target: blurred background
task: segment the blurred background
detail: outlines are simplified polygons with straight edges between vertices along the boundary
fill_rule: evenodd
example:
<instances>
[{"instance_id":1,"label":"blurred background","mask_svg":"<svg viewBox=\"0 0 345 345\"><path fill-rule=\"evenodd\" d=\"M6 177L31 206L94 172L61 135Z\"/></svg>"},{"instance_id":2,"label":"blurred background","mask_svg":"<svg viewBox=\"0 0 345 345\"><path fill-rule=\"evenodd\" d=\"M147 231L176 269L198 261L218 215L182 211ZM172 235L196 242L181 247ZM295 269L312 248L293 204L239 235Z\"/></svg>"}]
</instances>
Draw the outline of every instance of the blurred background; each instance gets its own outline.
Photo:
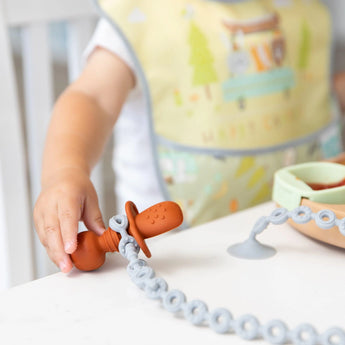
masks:
<instances>
[{"instance_id":1,"label":"blurred background","mask_svg":"<svg viewBox=\"0 0 345 345\"><path fill-rule=\"evenodd\" d=\"M0 291L58 271L49 260L34 231L32 220L32 208L40 189L40 164L44 137L53 103L68 83L77 77L81 68L81 56L97 22L98 15L90 0L0 0L0 124L1 136L0 149ZM99 195L101 207L105 220L112 216L115 205L113 192L114 180L110 165L112 143L110 141L104 158L97 167L92 177ZM345 22L343 18L345 11L345 1L337 0L324 0L331 12L334 30L333 72L345 70Z\"/></svg>"}]
</instances>

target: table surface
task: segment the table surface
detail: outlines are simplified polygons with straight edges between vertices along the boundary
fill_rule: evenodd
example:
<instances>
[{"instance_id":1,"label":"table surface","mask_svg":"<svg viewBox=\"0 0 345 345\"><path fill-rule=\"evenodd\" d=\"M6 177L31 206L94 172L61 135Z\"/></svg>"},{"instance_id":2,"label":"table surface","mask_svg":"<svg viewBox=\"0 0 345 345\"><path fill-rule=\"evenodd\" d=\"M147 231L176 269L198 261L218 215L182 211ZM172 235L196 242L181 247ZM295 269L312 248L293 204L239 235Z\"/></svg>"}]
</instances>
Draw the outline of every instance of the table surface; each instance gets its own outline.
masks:
<instances>
[{"instance_id":1,"label":"table surface","mask_svg":"<svg viewBox=\"0 0 345 345\"><path fill-rule=\"evenodd\" d=\"M226 252L228 246L246 239L256 219L263 215L269 215L275 206L270 202L185 231L176 231L147 241L153 255L148 261L159 276L167 280L170 289L176 288L185 292L187 300L200 299L206 302L210 310L219 307L229 308L235 318L251 312L258 317L262 324L277 318L284 320L291 329L304 321L314 325L320 333L332 326L344 326L345 294L345 280L344 269L345 251L310 239L286 225L271 225L257 239L276 248L278 253L270 259L253 261L234 258ZM233 334L220 335L205 326L193 326L181 316L173 315L163 309L160 302L147 299L144 293L133 284L125 272L126 262L118 253L108 255L106 264L95 272L81 272L75 269L69 274L58 273L11 289L0 294L0 344L16 344L100 344L104 345L118 343L133 344L138 341L142 344L212 344L250 344ZM266 344L262 339L254 344Z\"/></svg>"}]
</instances>

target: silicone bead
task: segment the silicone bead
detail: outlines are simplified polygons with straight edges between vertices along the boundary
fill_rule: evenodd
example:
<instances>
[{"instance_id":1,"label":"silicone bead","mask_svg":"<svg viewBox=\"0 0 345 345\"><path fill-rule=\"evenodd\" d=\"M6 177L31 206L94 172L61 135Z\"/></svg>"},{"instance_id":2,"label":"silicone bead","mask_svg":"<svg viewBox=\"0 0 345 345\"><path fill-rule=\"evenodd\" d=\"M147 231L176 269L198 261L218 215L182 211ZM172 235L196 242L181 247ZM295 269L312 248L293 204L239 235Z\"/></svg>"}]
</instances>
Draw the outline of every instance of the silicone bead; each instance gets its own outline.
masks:
<instances>
[{"instance_id":1,"label":"silicone bead","mask_svg":"<svg viewBox=\"0 0 345 345\"><path fill-rule=\"evenodd\" d=\"M298 326L293 331L291 335L292 340L295 345L316 345L318 337L317 333L315 329L312 325L308 324L302 324Z\"/></svg>"},{"instance_id":2,"label":"silicone bead","mask_svg":"<svg viewBox=\"0 0 345 345\"><path fill-rule=\"evenodd\" d=\"M227 309L223 308L218 308L211 313L209 321L210 327L216 332L221 334L229 332L231 328L231 323L233 319L232 315Z\"/></svg>"},{"instance_id":3,"label":"silicone bead","mask_svg":"<svg viewBox=\"0 0 345 345\"><path fill-rule=\"evenodd\" d=\"M339 228L340 233L344 236L345 236L345 218L342 218L339 222L338 226Z\"/></svg>"},{"instance_id":4,"label":"silicone bead","mask_svg":"<svg viewBox=\"0 0 345 345\"><path fill-rule=\"evenodd\" d=\"M118 230L122 229L126 231L126 230L128 226L128 220L126 216L124 215L116 215L109 219L109 227L114 230Z\"/></svg>"},{"instance_id":5,"label":"silicone bead","mask_svg":"<svg viewBox=\"0 0 345 345\"><path fill-rule=\"evenodd\" d=\"M345 332L341 329L337 327L336 327L329 329L325 332L324 333L321 338L322 345L345 345Z\"/></svg>"},{"instance_id":6,"label":"silicone bead","mask_svg":"<svg viewBox=\"0 0 345 345\"><path fill-rule=\"evenodd\" d=\"M147 262L141 259L137 259L131 262L127 265L127 271L130 276L131 277L137 273L141 268L147 266Z\"/></svg>"},{"instance_id":7,"label":"silicone bead","mask_svg":"<svg viewBox=\"0 0 345 345\"><path fill-rule=\"evenodd\" d=\"M206 318L207 313L208 309L205 303L199 300L195 300L190 302L186 305L184 312L185 318L191 322L192 324L197 325L201 324Z\"/></svg>"},{"instance_id":8,"label":"silicone bead","mask_svg":"<svg viewBox=\"0 0 345 345\"><path fill-rule=\"evenodd\" d=\"M276 208L271 214L269 218L270 222L275 225L283 224L284 223L288 220L289 216L288 210L285 208Z\"/></svg>"},{"instance_id":9,"label":"silicone bead","mask_svg":"<svg viewBox=\"0 0 345 345\"><path fill-rule=\"evenodd\" d=\"M148 279L153 278L155 274L152 268L147 266L145 266L133 275L132 278L133 282L140 288L143 289L145 288L145 281Z\"/></svg>"},{"instance_id":10,"label":"silicone bead","mask_svg":"<svg viewBox=\"0 0 345 345\"><path fill-rule=\"evenodd\" d=\"M244 315L237 320L236 319L235 328L237 334L244 339L248 340L252 340L258 337L259 335L259 322L255 316L247 314L248 315Z\"/></svg>"},{"instance_id":11,"label":"silicone bead","mask_svg":"<svg viewBox=\"0 0 345 345\"><path fill-rule=\"evenodd\" d=\"M262 330L263 336L265 340L275 345L285 344L288 338L288 328L285 323L280 320L273 320L264 325Z\"/></svg>"},{"instance_id":12,"label":"silicone bead","mask_svg":"<svg viewBox=\"0 0 345 345\"><path fill-rule=\"evenodd\" d=\"M184 293L179 290L170 290L164 297L163 301L163 305L166 310L170 312L175 313L181 310L183 305L186 301L186 297L185 297Z\"/></svg>"},{"instance_id":13,"label":"silicone bead","mask_svg":"<svg viewBox=\"0 0 345 345\"><path fill-rule=\"evenodd\" d=\"M153 278L155 279L150 279L147 283L145 287L145 292L148 298L153 299L158 299L162 297L162 294L166 292L168 288L168 284L167 283L164 279L160 278Z\"/></svg>"},{"instance_id":14,"label":"silicone bead","mask_svg":"<svg viewBox=\"0 0 345 345\"><path fill-rule=\"evenodd\" d=\"M335 226L336 224L336 218L335 213L330 210L321 210L316 214L314 219L317 225L318 226L323 229L329 229Z\"/></svg>"},{"instance_id":15,"label":"silicone bead","mask_svg":"<svg viewBox=\"0 0 345 345\"><path fill-rule=\"evenodd\" d=\"M121 240L118 246L118 250L119 252L122 256L126 256L126 248L127 244L132 243L134 246L137 252L139 252L140 249L135 240L132 236L127 236Z\"/></svg>"},{"instance_id":16,"label":"silicone bead","mask_svg":"<svg viewBox=\"0 0 345 345\"><path fill-rule=\"evenodd\" d=\"M302 224L309 222L312 218L312 212L309 207L305 206L299 206L291 212L291 217L293 221L297 223Z\"/></svg>"}]
</instances>

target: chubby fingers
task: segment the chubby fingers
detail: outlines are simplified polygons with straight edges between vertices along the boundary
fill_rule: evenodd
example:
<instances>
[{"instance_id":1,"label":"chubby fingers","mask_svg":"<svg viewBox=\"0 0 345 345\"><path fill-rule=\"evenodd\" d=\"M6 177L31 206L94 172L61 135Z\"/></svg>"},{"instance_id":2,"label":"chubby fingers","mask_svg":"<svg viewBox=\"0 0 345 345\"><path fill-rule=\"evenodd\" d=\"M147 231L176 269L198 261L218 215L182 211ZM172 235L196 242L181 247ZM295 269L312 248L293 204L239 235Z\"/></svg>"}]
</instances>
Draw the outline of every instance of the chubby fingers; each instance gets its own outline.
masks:
<instances>
[{"instance_id":1,"label":"chubby fingers","mask_svg":"<svg viewBox=\"0 0 345 345\"><path fill-rule=\"evenodd\" d=\"M41 242L46 249L48 255L53 262L59 267L62 272L66 273L70 271L73 266L69 255L65 252L62 238L60 229L60 225L55 206L50 211L36 217L35 221L36 225L37 232Z\"/></svg>"},{"instance_id":2,"label":"chubby fingers","mask_svg":"<svg viewBox=\"0 0 345 345\"><path fill-rule=\"evenodd\" d=\"M40 240L45 247L50 258L60 269L62 272L67 273L72 269L73 265L69 254L75 251L77 244L78 223L81 213L81 204L79 200L67 198L56 203L54 202L45 204L41 201L35 209L34 216L36 228Z\"/></svg>"},{"instance_id":3,"label":"chubby fingers","mask_svg":"<svg viewBox=\"0 0 345 345\"><path fill-rule=\"evenodd\" d=\"M81 200L77 198L69 198L58 204L58 209L57 211L60 227L63 244L65 253L72 254L76 250L77 246L78 223L81 218L83 204Z\"/></svg>"},{"instance_id":4,"label":"chubby fingers","mask_svg":"<svg viewBox=\"0 0 345 345\"><path fill-rule=\"evenodd\" d=\"M93 231L97 234L100 235L104 232L105 228L104 222L103 221L101 212L99 207L98 200L96 193L92 194L94 195L89 195L86 199L84 205L83 215L82 216L84 223L88 229L89 230Z\"/></svg>"},{"instance_id":5,"label":"chubby fingers","mask_svg":"<svg viewBox=\"0 0 345 345\"><path fill-rule=\"evenodd\" d=\"M79 193L52 199L44 195L39 198L36 204L34 212L34 218L37 232L41 242L45 246L50 259L65 273L69 272L72 268L73 264L69 255L73 253L77 248L78 222L82 219L88 229L93 231L99 235L105 230L104 225L98 204L97 193L92 189L91 192L83 196Z\"/></svg>"}]
</instances>

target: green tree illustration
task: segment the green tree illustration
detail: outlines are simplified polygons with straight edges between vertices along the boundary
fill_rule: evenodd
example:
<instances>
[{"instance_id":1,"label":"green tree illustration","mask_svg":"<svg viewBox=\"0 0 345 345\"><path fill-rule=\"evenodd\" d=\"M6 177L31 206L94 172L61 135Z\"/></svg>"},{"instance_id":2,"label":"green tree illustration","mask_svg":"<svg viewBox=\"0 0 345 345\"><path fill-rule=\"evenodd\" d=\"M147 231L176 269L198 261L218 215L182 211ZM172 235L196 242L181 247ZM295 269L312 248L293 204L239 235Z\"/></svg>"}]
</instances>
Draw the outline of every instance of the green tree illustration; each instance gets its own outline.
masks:
<instances>
[{"instance_id":1,"label":"green tree illustration","mask_svg":"<svg viewBox=\"0 0 345 345\"><path fill-rule=\"evenodd\" d=\"M301 33L300 38L301 36L301 41L299 47L298 67L301 69L306 69L308 66L310 54L311 46L311 32L308 23L304 20L301 26Z\"/></svg>"},{"instance_id":2,"label":"green tree illustration","mask_svg":"<svg viewBox=\"0 0 345 345\"><path fill-rule=\"evenodd\" d=\"M191 53L189 62L194 68L193 81L193 85L196 86L204 85L208 98L211 98L209 84L218 80L216 72L213 66L214 59L208 46L208 42L205 36L197 26L194 22L191 22L188 42L191 48Z\"/></svg>"}]
</instances>

